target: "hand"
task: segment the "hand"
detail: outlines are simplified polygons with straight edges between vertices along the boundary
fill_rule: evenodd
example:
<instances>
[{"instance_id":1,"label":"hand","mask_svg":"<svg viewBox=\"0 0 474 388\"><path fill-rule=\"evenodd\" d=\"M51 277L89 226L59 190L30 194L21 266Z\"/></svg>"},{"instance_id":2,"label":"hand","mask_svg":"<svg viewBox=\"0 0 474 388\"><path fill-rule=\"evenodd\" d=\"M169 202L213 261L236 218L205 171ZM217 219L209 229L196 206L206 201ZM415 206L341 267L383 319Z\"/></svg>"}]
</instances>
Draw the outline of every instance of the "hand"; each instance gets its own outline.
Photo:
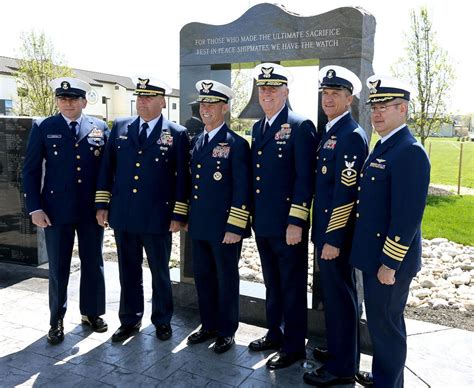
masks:
<instances>
[{"instance_id":1,"label":"hand","mask_svg":"<svg viewBox=\"0 0 474 388\"><path fill-rule=\"evenodd\" d=\"M183 230L187 232L188 232L189 227L189 223L185 223L183 227Z\"/></svg>"},{"instance_id":2,"label":"hand","mask_svg":"<svg viewBox=\"0 0 474 388\"><path fill-rule=\"evenodd\" d=\"M237 234L230 232L226 232L223 240L222 243L227 244L233 244L237 243L241 240L241 236Z\"/></svg>"},{"instance_id":3,"label":"hand","mask_svg":"<svg viewBox=\"0 0 474 388\"><path fill-rule=\"evenodd\" d=\"M96 218L99 225L105 228L106 228L109 226L108 221L108 210L104 209L100 209L96 211Z\"/></svg>"},{"instance_id":4,"label":"hand","mask_svg":"<svg viewBox=\"0 0 474 388\"><path fill-rule=\"evenodd\" d=\"M384 265L381 265L378 271L377 276L378 279L381 284L387 285L391 285L395 284L395 273L396 271Z\"/></svg>"},{"instance_id":5,"label":"hand","mask_svg":"<svg viewBox=\"0 0 474 388\"><path fill-rule=\"evenodd\" d=\"M173 233L180 231L180 229L184 227L184 223L179 221L172 220L170 226L169 231Z\"/></svg>"},{"instance_id":6,"label":"hand","mask_svg":"<svg viewBox=\"0 0 474 388\"><path fill-rule=\"evenodd\" d=\"M286 243L289 245L295 245L301 242L302 240L302 227L296 226L298 225L289 224L286 231Z\"/></svg>"},{"instance_id":7,"label":"hand","mask_svg":"<svg viewBox=\"0 0 474 388\"><path fill-rule=\"evenodd\" d=\"M38 210L40 211L33 212L31 215L33 224L39 227L44 228L45 228L52 225L47 214L42 210Z\"/></svg>"},{"instance_id":8,"label":"hand","mask_svg":"<svg viewBox=\"0 0 474 388\"><path fill-rule=\"evenodd\" d=\"M323 247L321 255L321 259L327 260L331 260L335 259L339 256L340 252L340 249L331 245L327 243L325 243Z\"/></svg>"}]
</instances>

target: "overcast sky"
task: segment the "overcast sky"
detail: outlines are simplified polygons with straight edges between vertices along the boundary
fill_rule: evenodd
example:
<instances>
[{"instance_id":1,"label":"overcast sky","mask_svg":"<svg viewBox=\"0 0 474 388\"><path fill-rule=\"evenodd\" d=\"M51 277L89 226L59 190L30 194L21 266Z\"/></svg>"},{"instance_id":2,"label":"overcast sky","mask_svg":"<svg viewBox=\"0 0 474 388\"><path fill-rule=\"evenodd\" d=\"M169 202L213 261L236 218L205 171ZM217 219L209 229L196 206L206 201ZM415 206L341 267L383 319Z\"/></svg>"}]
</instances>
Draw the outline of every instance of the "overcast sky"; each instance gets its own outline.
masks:
<instances>
[{"instance_id":1,"label":"overcast sky","mask_svg":"<svg viewBox=\"0 0 474 388\"><path fill-rule=\"evenodd\" d=\"M173 0L169 1L147 0L128 1L116 0L85 0L70 2L51 0L9 0L2 3L0 14L0 55L18 57L19 33L33 29L45 32L52 41L57 51L63 54L69 66L89 70L128 76L146 74L161 78L179 89L179 34L182 27L189 22L199 22L213 24L226 24L238 18L250 7L263 1L235 0ZM409 31L409 10L426 4L431 14L438 41L450 53L458 78L453 88L451 109L454 113L474 112L473 98L467 94L474 92L474 78L471 71L474 67L473 28L474 4L466 1L427 0L402 0L394 1L372 0L346 1L342 0L284 0L279 2L288 10L306 16L316 15L343 6L361 6L375 16L377 22L375 42L374 69L376 73L389 74L391 65L404 53L405 42L403 33Z\"/></svg>"}]
</instances>

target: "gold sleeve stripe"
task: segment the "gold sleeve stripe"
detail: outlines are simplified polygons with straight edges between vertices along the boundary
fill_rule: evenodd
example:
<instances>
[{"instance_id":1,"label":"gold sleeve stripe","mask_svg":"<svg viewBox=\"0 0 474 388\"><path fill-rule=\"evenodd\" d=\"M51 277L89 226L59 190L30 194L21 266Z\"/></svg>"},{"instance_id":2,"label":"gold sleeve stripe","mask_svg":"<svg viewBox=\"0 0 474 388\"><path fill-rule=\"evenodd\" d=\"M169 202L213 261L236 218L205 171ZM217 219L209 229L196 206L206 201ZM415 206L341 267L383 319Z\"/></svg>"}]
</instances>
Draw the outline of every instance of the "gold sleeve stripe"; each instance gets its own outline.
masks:
<instances>
[{"instance_id":1,"label":"gold sleeve stripe","mask_svg":"<svg viewBox=\"0 0 474 388\"><path fill-rule=\"evenodd\" d=\"M179 206L184 208L188 208L189 205L186 203L180 202L176 201L178 202L175 202L175 206Z\"/></svg>"},{"instance_id":2,"label":"gold sleeve stripe","mask_svg":"<svg viewBox=\"0 0 474 388\"><path fill-rule=\"evenodd\" d=\"M333 217L331 217L331 219L329 223L329 225L333 224L333 223L341 221L346 220L349 218L349 214L345 215L344 215Z\"/></svg>"},{"instance_id":3,"label":"gold sleeve stripe","mask_svg":"<svg viewBox=\"0 0 474 388\"><path fill-rule=\"evenodd\" d=\"M405 255L405 253L401 253L392 249L390 246L384 245L383 249L388 250L386 251L391 252L391 254L400 258L403 259Z\"/></svg>"},{"instance_id":4,"label":"gold sleeve stripe","mask_svg":"<svg viewBox=\"0 0 474 388\"><path fill-rule=\"evenodd\" d=\"M178 214L185 215L185 216L187 215L187 211L184 211L175 209L173 212L173 213Z\"/></svg>"},{"instance_id":5,"label":"gold sleeve stripe","mask_svg":"<svg viewBox=\"0 0 474 388\"><path fill-rule=\"evenodd\" d=\"M245 221L248 219L248 216L246 216L239 214L235 213L231 211L230 213L230 217L231 216L241 219Z\"/></svg>"},{"instance_id":6,"label":"gold sleeve stripe","mask_svg":"<svg viewBox=\"0 0 474 388\"><path fill-rule=\"evenodd\" d=\"M241 209L235 207L231 207L231 212L241 213L243 215L249 215L249 211Z\"/></svg>"},{"instance_id":7,"label":"gold sleeve stripe","mask_svg":"<svg viewBox=\"0 0 474 388\"><path fill-rule=\"evenodd\" d=\"M348 211L350 212L354 204L354 202L352 202L347 204L333 209L333 214L336 213Z\"/></svg>"},{"instance_id":8,"label":"gold sleeve stripe","mask_svg":"<svg viewBox=\"0 0 474 388\"><path fill-rule=\"evenodd\" d=\"M97 194L101 193L99 194L104 194L111 195L111 192L107 191L96 191L96 195Z\"/></svg>"},{"instance_id":9,"label":"gold sleeve stripe","mask_svg":"<svg viewBox=\"0 0 474 388\"><path fill-rule=\"evenodd\" d=\"M341 222L333 224L333 225L328 226L326 233L328 233L334 230L336 230L345 227L346 225L347 220L342 222Z\"/></svg>"},{"instance_id":10,"label":"gold sleeve stripe","mask_svg":"<svg viewBox=\"0 0 474 388\"><path fill-rule=\"evenodd\" d=\"M292 206L289 214L290 216L298 218L303 220L306 221L309 215L309 211L304 211L300 209L297 209Z\"/></svg>"},{"instance_id":11,"label":"gold sleeve stripe","mask_svg":"<svg viewBox=\"0 0 474 388\"><path fill-rule=\"evenodd\" d=\"M383 251L386 255L393 259L397 261L403 261L404 257L405 256L401 257L394 254L390 251L388 250L386 246L384 246Z\"/></svg>"},{"instance_id":12,"label":"gold sleeve stripe","mask_svg":"<svg viewBox=\"0 0 474 388\"><path fill-rule=\"evenodd\" d=\"M292 204L291 207L304 211L309 212L309 209L303 206L298 205L294 204Z\"/></svg>"},{"instance_id":13,"label":"gold sleeve stripe","mask_svg":"<svg viewBox=\"0 0 474 388\"><path fill-rule=\"evenodd\" d=\"M97 197L104 198L111 198L111 195L109 194L96 194L96 199Z\"/></svg>"},{"instance_id":14,"label":"gold sleeve stripe","mask_svg":"<svg viewBox=\"0 0 474 388\"><path fill-rule=\"evenodd\" d=\"M245 229L246 225L247 225L247 221L242 220L231 215L232 216L229 216L227 223L238 227L244 229Z\"/></svg>"},{"instance_id":15,"label":"gold sleeve stripe","mask_svg":"<svg viewBox=\"0 0 474 388\"><path fill-rule=\"evenodd\" d=\"M384 245L384 247L391 250L392 252L397 253L403 256L407 253L408 250L402 249L392 246L387 240Z\"/></svg>"},{"instance_id":16,"label":"gold sleeve stripe","mask_svg":"<svg viewBox=\"0 0 474 388\"><path fill-rule=\"evenodd\" d=\"M391 239L387 236L386 241L386 243L390 243L393 246L401 249L407 251L409 248L409 246L405 246L396 242L395 241Z\"/></svg>"}]
</instances>

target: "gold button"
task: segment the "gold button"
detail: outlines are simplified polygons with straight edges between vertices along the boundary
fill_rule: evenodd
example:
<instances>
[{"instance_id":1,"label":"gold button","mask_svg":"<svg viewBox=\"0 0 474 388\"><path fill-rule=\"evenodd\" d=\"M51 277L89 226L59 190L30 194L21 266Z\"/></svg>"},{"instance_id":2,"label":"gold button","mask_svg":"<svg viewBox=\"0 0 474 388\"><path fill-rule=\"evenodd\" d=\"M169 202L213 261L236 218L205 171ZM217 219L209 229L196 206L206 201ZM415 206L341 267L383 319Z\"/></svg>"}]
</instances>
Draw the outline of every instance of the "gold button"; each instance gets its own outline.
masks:
<instances>
[{"instance_id":1,"label":"gold button","mask_svg":"<svg viewBox=\"0 0 474 388\"><path fill-rule=\"evenodd\" d=\"M303 201L302 206L306 207L308 205L306 204L308 203L304 202Z\"/></svg>"},{"instance_id":2,"label":"gold button","mask_svg":"<svg viewBox=\"0 0 474 388\"><path fill-rule=\"evenodd\" d=\"M158 162L159 160L159 158L155 158L155 161Z\"/></svg>"},{"instance_id":3,"label":"gold button","mask_svg":"<svg viewBox=\"0 0 474 388\"><path fill-rule=\"evenodd\" d=\"M221 164L221 160L220 162L218 159L217 164Z\"/></svg>"},{"instance_id":4,"label":"gold button","mask_svg":"<svg viewBox=\"0 0 474 388\"><path fill-rule=\"evenodd\" d=\"M280 147L277 149L280 151L283 149Z\"/></svg>"},{"instance_id":5,"label":"gold button","mask_svg":"<svg viewBox=\"0 0 474 388\"><path fill-rule=\"evenodd\" d=\"M360 174L361 179L364 175L363 173L360 173Z\"/></svg>"},{"instance_id":6,"label":"gold button","mask_svg":"<svg viewBox=\"0 0 474 388\"><path fill-rule=\"evenodd\" d=\"M290 200L289 196L288 198L287 196L286 201L289 202Z\"/></svg>"},{"instance_id":7,"label":"gold button","mask_svg":"<svg viewBox=\"0 0 474 388\"><path fill-rule=\"evenodd\" d=\"M260 164L256 164L256 168L260 168Z\"/></svg>"},{"instance_id":8,"label":"gold button","mask_svg":"<svg viewBox=\"0 0 474 388\"><path fill-rule=\"evenodd\" d=\"M199 188L198 185L195 185L194 188L197 189Z\"/></svg>"},{"instance_id":9,"label":"gold button","mask_svg":"<svg viewBox=\"0 0 474 388\"><path fill-rule=\"evenodd\" d=\"M317 160L319 160L319 156L317 156Z\"/></svg>"},{"instance_id":10,"label":"gold button","mask_svg":"<svg viewBox=\"0 0 474 388\"><path fill-rule=\"evenodd\" d=\"M56 148L58 146L55 144L53 144L53 148ZM76 146L78 146L77 143Z\"/></svg>"},{"instance_id":11,"label":"gold button","mask_svg":"<svg viewBox=\"0 0 474 388\"><path fill-rule=\"evenodd\" d=\"M356 203L359 204L360 202L360 200L357 200Z\"/></svg>"},{"instance_id":12,"label":"gold button","mask_svg":"<svg viewBox=\"0 0 474 388\"><path fill-rule=\"evenodd\" d=\"M139 176L134 176L134 179L137 180L139 179Z\"/></svg>"},{"instance_id":13,"label":"gold button","mask_svg":"<svg viewBox=\"0 0 474 388\"><path fill-rule=\"evenodd\" d=\"M219 170L220 168L220 166L216 166L216 169Z\"/></svg>"},{"instance_id":14,"label":"gold button","mask_svg":"<svg viewBox=\"0 0 474 388\"><path fill-rule=\"evenodd\" d=\"M258 155L262 155L262 151L258 151L257 153Z\"/></svg>"},{"instance_id":15,"label":"gold button","mask_svg":"<svg viewBox=\"0 0 474 388\"><path fill-rule=\"evenodd\" d=\"M327 213L328 213L328 209L325 209L324 212Z\"/></svg>"},{"instance_id":16,"label":"gold button","mask_svg":"<svg viewBox=\"0 0 474 388\"><path fill-rule=\"evenodd\" d=\"M380 237L382 235L379 233L377 233L377 237Z\"/></svg>"},{"instance_id":17,"label":"gold button","mask_svg":"<svg viewBox=\"0 0 474 388\"><path fill-rule=\"evenodd\" d=\"M76 155L76 159L79 159L77 160L81 159L81 156L80 155Z\"/></svg>"},{"instance_id":18,"label":"gold button","mask_svg":"<svg viewBox=\"0 0 474 388\"><path fill-rule=\"evenodd\" d=\"M140 163L138 162L134 165L136 165L136 167L140 167Z\"/></svg>"},{"instance_id":19,"label":"gold button","mask_svg":"<svg viewBox=\"0 0 474 388\"><path fill-rule=\"evenodd\" d=\"M242 205L241 207L244 211L246 209L246 205Z\"/></svg>"},{"instance_id":20,"label":"gold button","mask_svg":"<svg viewBox=\"0 0 474 388\"><path fill-rule=\"evenodd\" d=\"M137 193L139 191L135 188L131 191L133 191L133 193Z\"/></svg>"},{"instance_id":21,"label":"gold button","mask_svg":"<svg viewBox=\"0 0 474 388\"><path fill-rule=\"evenodd\" d=\"M358 190L359 191L361 191L361 187L359 185Z\"/></svg>"},{"instance_id":22,"label":"gold button","mask_svg":"<svg viewBox=\"0 0 474 388\"><path fill-rule=\"evenodd\" d=\"M282 158L283 155L282 154L278 154L278 157L281 158Z\"/></svg>"},{"instance_id":23,"label":"gold button","mask_svg":"<svg viewBox=\"0 0 474 388\"><path fill-rule=\"evenodd\" d=\"M257 194L260 193L260 189L256 189L256 192Z\"/></svg>"},{"instance_id":24,"label":"gold button","mask_svg":"<svg viewBox=\"0 0 474 388\"><path fill-rule=\"evenodd\" d=\"M356 213L356 218L359 218L359 213Z\"/></svg>"},{"instance_id":25,"label":"gold button","mask_svg":"<svg viewBox=\"0 0 474 388\"><path fill-rule=\"evenodd\" d=\"M257 181L260 181L261 178L258 176L256 178Z\"/></svg>"},{"instance_id":26,"label":"gold button","mask_svg":"<svg viewBox=\"0 0 474 388\"><path fill-rule=\"evenodd\" d=\"M55 192L52 190L49 192L52 194Z\"/></svg>"},{"instance_id":27,"label":"gold button","mask_svg":"<svg viewBox=\"0 0 474 388\"><path fill-rule=\"evenodd\" d=\"M81 167L77 167L76 169L77 171L81 171Z\"/></svg>"},{"instance_id":28,"label":"gold button","mask_svg":"<svg viewBox=\"0 0 474 388\"><path fill-rule=\"evenodd\" d=\"M372 177L371 180L374 181L375 181L375 177Z\"/></svg>"},{"instance_id":29,"label":"gold button","mask_svg":"<svg viewBox=\"0 0 474 388\"><path fill-rule=\"evenodd\" d=\"M54 151L54 155L58 155L58 152L56 151Z\"/></svg>"},{"instance_id":30,"label":"gold button","mask_svg":"<svg viewBox=\"0 0 474 388\"><path fill-rule=\"evenodd\" d=\"M197 164L197 168L201 168L202 167L201 164Z\"/></svg>"},{"instance_id":31,"label":"gold button","mask_svg":"<svg viewBox=\"0 0 474 388\"><path fill-rule=\"evenodd\" d=\"M144 151L140 150L139 149L138 154L142 154L143 152Z\"/></svg>"},{"instance_id":32,"label":"gold button","mask_svg":"<svg viewBox=\"0 0 474 388\"><path fill-rule=\"evenodd\" d=\"M75 145L76 148L80 146L79 145L77 142ZM92 151L92 146L91 149Z\"/></svg>"},{"instance_id":33,"label":"gold button","mask_svg":"<svg viewBox=\"0 0 474 388\"><path fill-rule=\"evenodd\" d=\"M82 180L80 179L77 180L78 183L82 183Z\"/></svg>"},{"instance_id":34,"label":"gold button","mask_svg":"<svg viewBox=\"0 0 474 388\"><path fill-rule=\"evenodd\" d=\"M197 178L195 179L197 179L201 178L200 177L199 173L198 175L197 173L195 177Z\"/></svg>"},{"instance_id":35,"label":"gold button","mask_svg":"<svg viewBox=\"0 0 474 388\"><path fill-rule=\"evenodd\" d=\"M326 161L326 158L323 158L323 161Z\"/></svg>"},{"instance_id":36,"label":"gold button","mask_svg":"<svg viewBox=\"0 0 474 388\"><path fill-rule=\"evenodd\" d=\"M198 199L198 196L196 195L194 195L194 199Z\"/></svg>"}]
</instances>

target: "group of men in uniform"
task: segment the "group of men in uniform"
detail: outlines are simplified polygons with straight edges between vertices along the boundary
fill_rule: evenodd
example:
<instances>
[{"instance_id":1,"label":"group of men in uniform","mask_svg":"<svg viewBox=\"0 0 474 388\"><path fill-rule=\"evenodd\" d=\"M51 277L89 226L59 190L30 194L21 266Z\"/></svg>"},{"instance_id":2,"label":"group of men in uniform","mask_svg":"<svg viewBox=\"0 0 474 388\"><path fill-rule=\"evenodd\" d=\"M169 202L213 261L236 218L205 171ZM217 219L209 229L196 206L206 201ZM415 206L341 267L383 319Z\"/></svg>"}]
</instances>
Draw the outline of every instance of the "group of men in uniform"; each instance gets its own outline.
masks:
<instances>
[{"instance_id":1,"label":"group of men in uniform","mask_svg":"<svg viewBox=\"0 0 474 388\"><path fill-rule=\"evenodd\" d=\"M306 358L308 245L312 207L312 239L320 270L327 331L327 349L315 348L314 357L324 362L324 366L303 376L306 383L317 386L359 383L381 387L402 387L407 344L403 313L411 280L420 268L421 246L420 226L426 199L430 168L428 158L406 126L410 89L396 78L373 76L367 80L372 123L381 138L369 157L367 135L350 114L350 106L363 87L354 72L334 64L320 69L321 105L329 121L320 135L310 120L289 110L287 103L291 73L281 65L265 62L253 69L264 117L253 125L251 144L231 130L224 121L234 92L223 83L207 79L196 82L198 111L205 129L189 142L186 129L162 116L169 88L163 81L147 78L139 79L136 88L138 116L116 120L110 133L104 123L81 114L90 85L70 77L52 81L60 114L34 124L28 145L23 174L27 208L35 225L44 228L50 264L50 328L47 339L53 345L64 339L63 317L66 311L68 274L75 232L78 236L81 265L81 321L99 333L108 329L101 316L106 312L102 254L103 227L113 227L117 244L121 289L119 316L121 324L111 340L122 342L140 329L144 309L142 267L144 248L152 275L152 322L161 341L170 339L173 304L168 265L171 252L171 233L186 229L191 237L195 280L202 327L187 338L190 346L216 338L212 349L219 354L232 348L239 320L239 260L243 241L253 227L266 289L267 335L249 343L249 351L277 350L266 362L269 369L280 369ZM374 349L372 374L359 371L358 308L354 269L362 269L368 325Z\"/></svg>"}]
</instances>

